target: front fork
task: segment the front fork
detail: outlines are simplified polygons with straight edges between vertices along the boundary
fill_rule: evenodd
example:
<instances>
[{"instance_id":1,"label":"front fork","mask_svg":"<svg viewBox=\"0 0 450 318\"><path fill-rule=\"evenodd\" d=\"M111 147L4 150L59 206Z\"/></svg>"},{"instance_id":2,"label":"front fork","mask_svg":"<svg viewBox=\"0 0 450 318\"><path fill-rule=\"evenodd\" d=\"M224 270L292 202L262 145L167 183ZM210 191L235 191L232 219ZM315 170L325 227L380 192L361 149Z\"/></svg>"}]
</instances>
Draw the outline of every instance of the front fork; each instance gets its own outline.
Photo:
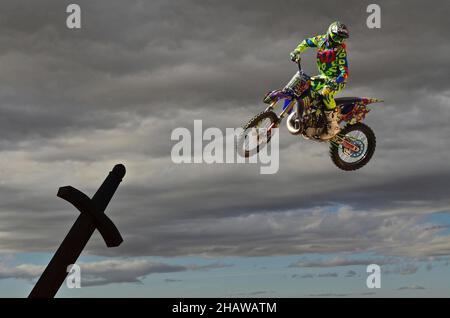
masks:
<instances>
[{"instance_id":1,"label":"front fork","mask_svg":"<svg viewBox=\"0 0 450 318\"><path fill-rule=\"evenodd\" d=\"M282 120L292 109L295 104L296 100L294 99L292 99L286 106L282 112L280 114L278 118L278 121L273 123L268 127L268 131L275 127L278 127L279 124ZM272 111L279 100L277 100L270 103L270 105L264 110L267 111Z\"/></svg>"}]
</instances>

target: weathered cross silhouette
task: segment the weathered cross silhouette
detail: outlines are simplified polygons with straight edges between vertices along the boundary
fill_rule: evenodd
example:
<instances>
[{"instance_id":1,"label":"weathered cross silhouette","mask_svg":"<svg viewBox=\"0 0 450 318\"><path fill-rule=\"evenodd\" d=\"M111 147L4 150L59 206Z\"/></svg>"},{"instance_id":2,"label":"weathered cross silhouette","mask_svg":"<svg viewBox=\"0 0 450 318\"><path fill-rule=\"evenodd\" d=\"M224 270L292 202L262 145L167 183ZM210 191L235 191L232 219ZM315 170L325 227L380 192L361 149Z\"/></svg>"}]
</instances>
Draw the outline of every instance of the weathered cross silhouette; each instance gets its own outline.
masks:
<instances>
[{"instance_id":1,"label":"weathered cross silhouette","mask_svg":"<svg viewBox=\"0 0 450 318\"><path fill-rule=\"evenodd\" d=\"M29 295L29 298L51 298L55 296L67 275L67 269L69 265L75 264L79 256L95 230L98 230L106 243L107 247L115 247L120 245L123 240L118 230L114 224L104 213L107 206L114 194L126 172L125 168L121 163L114 167L95 194L91 199L80 191L70 186L60 187L57 196L69 202L77 208L81 213L68 233Z\"/></svg>"}]
</instances>

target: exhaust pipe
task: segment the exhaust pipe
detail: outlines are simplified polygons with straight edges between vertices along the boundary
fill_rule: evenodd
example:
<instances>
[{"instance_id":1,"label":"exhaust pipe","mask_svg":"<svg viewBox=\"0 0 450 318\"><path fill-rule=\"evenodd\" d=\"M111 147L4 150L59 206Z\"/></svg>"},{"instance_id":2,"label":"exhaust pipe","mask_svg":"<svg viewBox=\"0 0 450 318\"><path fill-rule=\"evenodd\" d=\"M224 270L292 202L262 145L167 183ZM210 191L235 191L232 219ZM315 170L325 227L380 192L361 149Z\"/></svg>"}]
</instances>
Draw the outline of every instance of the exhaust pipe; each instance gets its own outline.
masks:
<instances>
[{"instance_id":1,"label":"exhaust pipe","mask_svg":"<svg viewBox=\"0 0 450 318\"><path fill-rule=\"evenodd\" d=\"M297 135L301 133L301 126L300 119L303 114L303 105L301 101L297 101L296 107L296 111L291 113L288 117L286 123L288 131L293 135Z\"/></svg>"},{"instance_id":2,"label":"exhaust pipe","mask_svg":"<svg viewBox=\"0 0 450 318\"><path fill-rule=\"evenodd\" d=\"M287 128L289 132L293 135L297 135L301 133L301 129L300 120L298 119L297 112L292 112L288 117L286 123Z\"/></svg>"}]
</instances>

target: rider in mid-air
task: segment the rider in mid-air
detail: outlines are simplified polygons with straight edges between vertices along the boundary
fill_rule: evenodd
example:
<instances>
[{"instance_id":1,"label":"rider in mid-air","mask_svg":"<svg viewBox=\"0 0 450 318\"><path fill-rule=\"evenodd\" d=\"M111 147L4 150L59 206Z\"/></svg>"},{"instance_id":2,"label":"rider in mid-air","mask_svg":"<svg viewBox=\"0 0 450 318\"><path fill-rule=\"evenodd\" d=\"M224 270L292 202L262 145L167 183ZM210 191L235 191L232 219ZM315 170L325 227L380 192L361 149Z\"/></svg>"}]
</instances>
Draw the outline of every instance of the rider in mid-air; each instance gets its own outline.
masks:
<instances>
[{"instance_id":1,"label":"rider in mid-air","mask_svg":"<svg viewBox=\"0 0 450 318\"><path fill-rule=\"evenodd\" d=\"M345 87L348 74L348 68L346 46L344 42L349 36L347 26L337 21L331 24L328 29L326 34L308 38L302 41L290 55L292 61L297 62L300 60L300 54L308 48L317 47L317 63L320 74L312 78L312 88L316 91L320 92L323 97L323 101L326 108L325 113L327 120L327 129L319 138L326 140L330 139L336 135L340 130L338 122L338 112L334 98L334 95L341 91Z\"/></svg>"}]
</instances>

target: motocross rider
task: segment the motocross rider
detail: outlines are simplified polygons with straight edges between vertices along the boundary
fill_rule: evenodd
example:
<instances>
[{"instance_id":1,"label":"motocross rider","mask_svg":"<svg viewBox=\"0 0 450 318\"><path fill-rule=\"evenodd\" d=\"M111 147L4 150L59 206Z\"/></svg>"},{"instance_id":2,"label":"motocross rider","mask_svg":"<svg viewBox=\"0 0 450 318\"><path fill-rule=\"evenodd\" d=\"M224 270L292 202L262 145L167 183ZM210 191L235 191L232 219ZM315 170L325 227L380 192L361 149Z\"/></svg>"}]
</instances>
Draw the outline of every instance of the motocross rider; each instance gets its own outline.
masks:
<instances>
[{"instance_id":1,"label":"motocross rider","mask_svg":"<svg viewBox=\"0 0 450 318\"><path fill-rule=\"evenodd\" d=\"M328 140L334 137L340 130L338 122L338 110L334 99L334 95L341 91L345 87L348 74L348 67L346 47L344 41L350 36L347 27L341 23L335 20L329 27L326 34L304 39L290 54L291 60L295 62L300 61L300 54L308 48L317 47L317 65L319 69L319 75L312 77L312 88L323 96L323 100L325 107L325 113L327 120L327 130L319 137L324 140Z\"/></svg>"}]
</instances>

